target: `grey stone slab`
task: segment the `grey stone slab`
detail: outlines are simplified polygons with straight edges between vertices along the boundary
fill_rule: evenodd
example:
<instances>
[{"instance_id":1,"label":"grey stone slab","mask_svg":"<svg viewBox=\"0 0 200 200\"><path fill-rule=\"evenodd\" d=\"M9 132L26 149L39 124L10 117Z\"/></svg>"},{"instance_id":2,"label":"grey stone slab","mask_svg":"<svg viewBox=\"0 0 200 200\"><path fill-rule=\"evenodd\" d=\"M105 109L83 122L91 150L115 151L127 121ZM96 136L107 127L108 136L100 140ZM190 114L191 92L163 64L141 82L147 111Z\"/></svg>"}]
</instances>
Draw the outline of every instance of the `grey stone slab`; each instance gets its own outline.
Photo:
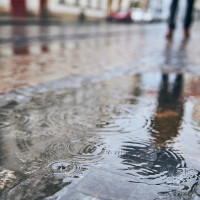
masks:
<instances>
[{"instance_id":1,"label":"grey stone slab","mask_svg":"<svg viewBox=\"0 0 200 200\"><path fill-rule=\"evenodd\" d=\"M128 182L126 177L124 177L118 174L112 173L106 170L97 168L93 168L90 172L77 186L76 190L81 193L90 196L95 197L101 199L107 199L112 200L110 199L119 200L127 200L130 196L132 193L134 189L133 185Z\"/></svg>"},{"instance_id":2,"label":"grey stone slab","mask_svg":"<svg viewBox=\"0 0 200 200\"><path fill-rule=\"evenodd\" d=\"M59 200L102 200L95 197L85 195L79 192L75 189L71 189L69 190L68 191L68 192L60 197L60 198L57 199Z\"/></svg>"},{"instance_id":3,"label":"grey stone slab","mask_svg":"<svg viewBox=\"0 0 200 200\"><path fill-rule=\"evenodd\" d=\"M135 187L135 191L133 192L132 193L129 199L127 200L151 200L160 199L158 194L159 192L163 192L166 191L166 188L161 186L155 185L149 185L141 183L134 183Z\"/></svg>"},{"instance_id":4,"label":"grey stone slab","mask_svg":"<svg viewBox=\"0 0 200 200\"><path fill-rule=\"evenodd\" d=\"M50 197L44 199L47 200L102 200L95 197L85 195L81 193L76 190L76 185L73 185L71 188L70 186L63 189L54 195Z\"/></svg>"},{"instance_id":5,"label":"grey stone slab","mask_svg":"<svg viewBox=\"0 0 200 200\"><path fill-rule=\"evenodd\" d=\"M60 196L59 200L66 200L64 199L71 200L141 200L145 199L146 200L150 200L159 199L158 192L163 192L168 189L162 186L149 185L142 183L137 183L129 182L127 177L123 174L117 171L108 171L107 169L93 168L79 183L75 184L71 187L68 188L67 192L65 192Z\"/></svg>"}]
</instances>

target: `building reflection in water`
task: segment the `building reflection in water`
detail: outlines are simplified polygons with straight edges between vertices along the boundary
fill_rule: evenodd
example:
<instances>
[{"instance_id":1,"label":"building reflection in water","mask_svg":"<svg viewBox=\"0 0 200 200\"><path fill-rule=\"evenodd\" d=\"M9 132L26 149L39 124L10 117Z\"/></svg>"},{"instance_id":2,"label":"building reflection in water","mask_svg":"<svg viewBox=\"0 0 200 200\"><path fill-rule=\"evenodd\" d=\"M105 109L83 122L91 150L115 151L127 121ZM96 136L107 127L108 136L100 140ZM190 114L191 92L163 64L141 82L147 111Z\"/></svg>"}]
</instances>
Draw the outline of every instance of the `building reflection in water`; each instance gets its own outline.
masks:
<instances>
[{"instance_id":1,"label":"building reflection in water","mask_svg":"<svg viewBox=\"0 0 200 200\"><path fill-rule=\"evenodd\" d=\"M24 45L20 45L20 43L23 41L24 42L24 38L28 37L27 36L27 30L25 26L21 27L21 29L18 28L20 27L14 26L12 28L12 35L15 39L14 43L13 44L13 54L16 55L25 55L29 54L29 50L27 42L26 44L25 42Z\"/></svg>"}]
</instances>

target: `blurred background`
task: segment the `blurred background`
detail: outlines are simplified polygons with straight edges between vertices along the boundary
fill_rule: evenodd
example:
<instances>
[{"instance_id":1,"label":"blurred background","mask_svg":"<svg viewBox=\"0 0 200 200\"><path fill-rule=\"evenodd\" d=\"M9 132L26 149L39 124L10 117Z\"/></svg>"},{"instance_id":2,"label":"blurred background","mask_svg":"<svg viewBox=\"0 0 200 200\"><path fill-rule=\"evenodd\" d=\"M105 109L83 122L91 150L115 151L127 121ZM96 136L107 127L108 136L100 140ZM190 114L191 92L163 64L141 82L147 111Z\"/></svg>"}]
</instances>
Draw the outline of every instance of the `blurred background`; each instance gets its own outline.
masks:
<instances>
[{"instance_id":1,"label":"blurred background","mask_svg":"<svg viewBox=\"0 0 200 200\"><path fill-rule=\"evenodd\" d=\"M135 21L153 21L166 20L168 16L169 5L172 0L36 0L32 1L24 0L0 0L0 15L1 23L6 23L10 20L32 20L32 22L41 19L55 19L73 21L81 20L94 21L101 21L106 19L111 18L111 13L121 11L121 15L114 20L125 20L125 13L130 11L130 20ZM196 0L196 7L195 5L196 16L200 16L200 1ZM184 5L185 1L182 1L180 3Z\"/></svg>"}]
</instances>

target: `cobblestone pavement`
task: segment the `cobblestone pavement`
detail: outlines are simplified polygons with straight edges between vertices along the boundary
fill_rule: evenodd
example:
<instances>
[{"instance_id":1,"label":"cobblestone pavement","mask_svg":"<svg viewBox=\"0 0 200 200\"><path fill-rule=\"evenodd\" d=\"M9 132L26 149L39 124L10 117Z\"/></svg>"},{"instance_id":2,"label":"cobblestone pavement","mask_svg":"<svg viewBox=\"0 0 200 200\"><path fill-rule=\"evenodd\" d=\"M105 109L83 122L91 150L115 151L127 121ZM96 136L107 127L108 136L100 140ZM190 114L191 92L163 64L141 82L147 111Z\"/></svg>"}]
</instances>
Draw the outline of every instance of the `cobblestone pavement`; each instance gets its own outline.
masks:
<instances>
[{"instance_id":1,"label":"cobblestone pavement","mask_svg":"<svg viewBox=\"0 0 200 200\"><path fill-rule=\"evenodd\" d=\"M161 70L168 71L190 71L194 73L199 73L198 66L200 60L199 56L200 48L197 41L199 41L199 23L196 23L193 28L192 38L188 41L182 41L182 31L178 29L173 42L167 42L164 38L166 27L165 23L155 24L137 25L131 24L127 25L119 24L106 25L74 26L67 27L53 26L48 27L28 26L0 26L0 54L1 80L0 93L4 93L23 86L54 80L71 75L75 75L94 76L102 72L107 72L114 69L122 70L129 69L147 71Z\"/></svg>"}]
</instances>

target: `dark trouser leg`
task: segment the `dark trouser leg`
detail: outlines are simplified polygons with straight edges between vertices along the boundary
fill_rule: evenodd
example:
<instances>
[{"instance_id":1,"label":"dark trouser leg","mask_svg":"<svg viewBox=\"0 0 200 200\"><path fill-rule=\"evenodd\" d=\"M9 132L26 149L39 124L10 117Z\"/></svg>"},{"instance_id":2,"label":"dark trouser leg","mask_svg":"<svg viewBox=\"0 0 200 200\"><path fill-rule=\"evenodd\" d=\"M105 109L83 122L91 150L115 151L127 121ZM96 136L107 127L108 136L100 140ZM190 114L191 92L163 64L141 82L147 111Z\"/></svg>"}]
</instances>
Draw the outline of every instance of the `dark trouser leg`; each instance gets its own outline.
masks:
<instances>
[{"instance_id":1,"label":"dark trouser leg","mask_svg":"<svg viewBox=\"0 0 200 200\"><path fill-rule=\"evenodd\" d=\"M177 9L179 0L173 0L171 6L170 11L169 24L169 28L174 29L175 28L175 24Z\"/></svg>"},{"instance_id":2,"label":"dark trouser leg","mask_svg":"<svg viewBox=\"0 0 200 200\"><path fill-rule=\"evenodd\" d=\"M192 22L192 16L193 12L194 0L187 0L187 6L185 19L184 24L184 28L186 29L190 28L190 26Z\"/></svg>"}]
</instances>

